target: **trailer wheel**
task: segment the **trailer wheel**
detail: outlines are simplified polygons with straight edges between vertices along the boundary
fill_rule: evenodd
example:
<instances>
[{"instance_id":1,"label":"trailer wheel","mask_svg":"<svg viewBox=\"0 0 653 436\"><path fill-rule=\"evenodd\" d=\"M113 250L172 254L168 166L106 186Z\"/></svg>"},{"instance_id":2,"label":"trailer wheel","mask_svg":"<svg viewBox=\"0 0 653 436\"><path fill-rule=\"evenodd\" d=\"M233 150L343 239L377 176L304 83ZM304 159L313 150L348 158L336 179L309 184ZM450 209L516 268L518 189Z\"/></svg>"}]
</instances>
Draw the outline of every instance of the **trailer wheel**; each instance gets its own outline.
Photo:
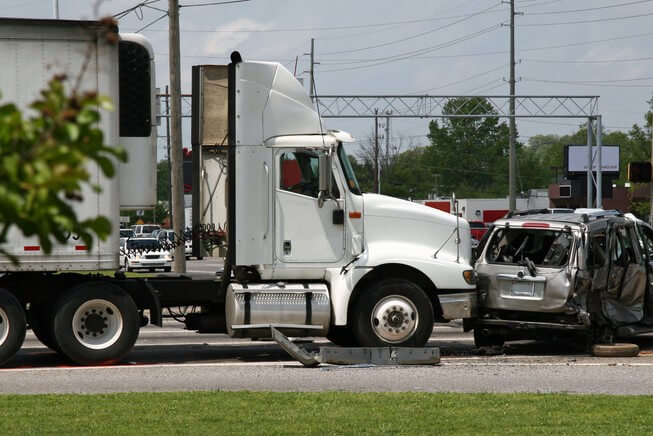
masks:
<instances>
[{"instance_id":1,"label":"trailer wheel","mask_svg":"<svg viewBox=\"0 0 653 436\"><path fill-rule=\"evenodd\" d=\"M88 282L76 286L60 297L55 309L53 321L55 339L62 352L74 362L85 365L108 364L117 361L131 350L138 336L140 325L140 318L136 305L131 297L119 287L110 283L100 282Z\"/></svg>"},{"instance_id":2,"label":"trailer wheel","mask_svg":"<svg viewBox=\"0 0 653 436\"><path fill-rule=\"evenodd\" d=\"M34 334L41 343L50 349L58 352L60 351L54 337L52 321L53 315L51 306L44 304L32 303L29 310L27 312L27 321Z\"/></svg>"},{"instance_id":3,"label":"trailer wheel","mask_svg":"<svg viewBox=\"0 0 653 436\"><path fill-rule=\"evenodd\" d=\"M355 337L359 346L388 346L392 345L413 346L422 346L428 341L433 329L433 309L428 297L422 289L409 281L390 279L373 284L361 295L356 304L355 317L353 327Z\"/></svg>"},{"instance_id":4,"label":"trailer wheel","mask_svg":"<svg viewBox=\"0 0 653 436\"><path fill-rule=\"evenodd\" d=\"M14 296L4 289L0 287L0 365L3 365L11 359L18 351L22 345L26 334L26 323L25 314L21 305Z\"/></svg>"}]
</instances>

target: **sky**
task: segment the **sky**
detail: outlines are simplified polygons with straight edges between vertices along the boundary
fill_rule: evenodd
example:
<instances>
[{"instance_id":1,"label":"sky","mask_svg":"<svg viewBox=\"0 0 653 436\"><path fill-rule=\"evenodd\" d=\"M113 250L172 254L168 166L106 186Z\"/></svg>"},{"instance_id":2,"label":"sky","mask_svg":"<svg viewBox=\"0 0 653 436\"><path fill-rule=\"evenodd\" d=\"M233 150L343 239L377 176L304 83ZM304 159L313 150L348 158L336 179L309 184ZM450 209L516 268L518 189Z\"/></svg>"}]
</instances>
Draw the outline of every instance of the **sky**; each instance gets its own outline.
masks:
<instances>
[{"instance_id":1,"label":"sky","mask_svg":"<svg viewBox=\"0 0 653 436\"><path fill-rule=\"evenodd\" d=\"M238 50L245 60L279 61L308 84L310 41L315 40L315 78L318 95L422 94L443 95L508 95L510 5L497 0L292 0L251 0L220 4L215 0L180 0L182 93L191 93L191 66L199 64L227 64L231 51ZM642 124L653 89L653 0L515 0L515 21L516 95L599 95L599 110L605 131L628 130L635 124ZM120 32L140 32L152 42L156 59L157 85L163 89L169 81L167 0L118 0L97 2L90 0L58 0L60 18L88 19L117 14L144 3L119 19ZM583 121L571 119L518 119L519 141L526 142L534 135L574 133ZM403 147L425 145L429 120L411 119L392 119L390 143ZM54 18L54 0L0 0L0 16L30 18ZM373 120L327 119L327 127L350 131L359 141L368 138L373 129ZM159 159L165 156L165 139L159 141ZM184 141L189 142L189 122L184 122Z\"/></svg>"}]
</instances>

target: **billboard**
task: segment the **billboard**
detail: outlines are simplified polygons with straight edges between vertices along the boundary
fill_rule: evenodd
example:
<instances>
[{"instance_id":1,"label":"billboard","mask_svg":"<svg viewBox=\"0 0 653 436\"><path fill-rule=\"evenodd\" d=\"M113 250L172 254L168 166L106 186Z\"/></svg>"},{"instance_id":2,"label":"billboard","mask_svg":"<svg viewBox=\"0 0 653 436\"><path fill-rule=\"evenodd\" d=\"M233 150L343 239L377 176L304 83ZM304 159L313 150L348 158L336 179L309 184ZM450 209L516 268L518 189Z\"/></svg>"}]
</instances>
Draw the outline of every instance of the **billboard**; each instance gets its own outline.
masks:
<instances>
[{"instance_id":1,"label":"billboard","mask_svg":"<svg viewBox=\"0 0 653 436\"><path fill-rule=\"evenodd\" d=\"M564 154L565 166L565 176L586 175L588 167L588 151L586 145L566 145ZM602 173L607 176L612 176L619 177L619 145L602 145L601 150L601 165ZM592 150L593 164L592 171L596 171L598 166L597 156L596 158L597 147L593 145Z\"/></svg>"}]
</instances>

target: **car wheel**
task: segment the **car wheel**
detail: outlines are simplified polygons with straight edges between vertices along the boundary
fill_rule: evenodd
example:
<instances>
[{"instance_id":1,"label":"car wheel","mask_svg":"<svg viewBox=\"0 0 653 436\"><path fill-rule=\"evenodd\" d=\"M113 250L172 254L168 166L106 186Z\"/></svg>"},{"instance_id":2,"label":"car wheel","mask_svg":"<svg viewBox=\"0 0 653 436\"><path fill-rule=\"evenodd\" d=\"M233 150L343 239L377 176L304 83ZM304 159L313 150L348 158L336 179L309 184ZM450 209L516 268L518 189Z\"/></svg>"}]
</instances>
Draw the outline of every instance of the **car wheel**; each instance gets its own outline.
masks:
<instances>
[{"instance_id":1,"label":"car wheel","mask_svg":"<svg viewBox=\"0 0 653 436\"><path fill-rule=\"evenodd\" d=\"M355 317L353 325L354 334L357 344L361 346L387 346L394 345L422 347L428 340L433 330L433 310L430 300L422 289L409 281L390 279L373 284L360 295L355 307Z\"/></svg>"},{"instance_id":2,"label":"car wheel","mask_svg":"<svg viewBox=\"0 0 653 436\"><path fill-rule=\"evenodd\" d=\"M44 303L32 303L29 310L27 312L27 321L34 334L40 342L51 350L59 352L58 346L54 337L52 321L53 317L52 305Z\"/></svg>"},{"instance_id":3,"label":"car wheel","mask_svg":"<svg viewBox=\"0 0 653 436\"><path fill-rule=\"evenodd\" d=\"M21 305L11 293L0 287L0 365L5 364L18 352L24 341L26 330L26 322L24 310Z\"/></svg>"},{"instance_id":4,"label":"car wheel","mask_svg":"<svg viewBox=\"0 0 653 436\"><path fill-rule=\"evenodd\" d=\"M165 267L164 270L164 272L171 272L171 267Z\"/></svg>"},{"instance_id":5,"label":"car wheel","mask_svg":"<svg viewBox=\"0 0 653 436\"><path fill-rule=\"evenodd\" d=\"M88 282L76 286L60 297L55 307L53 322L55 339L63 354L75 362L86 365L107 364L118 360L131 350L138 336L140 325L140 318L136 305L131 297L119 287L111 283L99 282Z\"/></svg>"}]
</instances>

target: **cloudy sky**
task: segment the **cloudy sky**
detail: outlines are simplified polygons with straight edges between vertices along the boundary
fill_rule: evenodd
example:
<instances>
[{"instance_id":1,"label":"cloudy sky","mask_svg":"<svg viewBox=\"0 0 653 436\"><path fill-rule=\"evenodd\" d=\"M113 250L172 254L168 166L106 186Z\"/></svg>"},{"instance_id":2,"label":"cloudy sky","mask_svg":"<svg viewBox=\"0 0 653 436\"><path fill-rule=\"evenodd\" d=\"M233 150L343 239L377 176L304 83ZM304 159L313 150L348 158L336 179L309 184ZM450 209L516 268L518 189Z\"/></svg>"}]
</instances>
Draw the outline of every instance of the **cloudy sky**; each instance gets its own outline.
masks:
<instances>
[{"instance_id":1,"label":"cloudy sky","mask_svg":"<svg viewBox=\"0 0 653 436\"><path fill-rule=\"evenodd\" d=\"M193 64L227 63L230 52L237 49L247 59L279 61L300 77L308 78L310 39L315 38L316 86L318 94L451 94L508 95L509 54L509 5L498 0L254 0L222 4L212 0L180 0L182 69L182 92L190 93L190 71ZM516 0L516 23L517 95L597 95L606 131L627 130L635 123L641 124L653 91L653 0ZM122 32L140 31L152 41L157 58L157 84L163 88L168 82L167 0L108 0L100 3L98 16L113 15L147 2L119 19ZM0 15L11 17L53 18L53 0L1 0ZM521 142L536 134L575 132L580 120L518 120L518 129ZM420 145L426 142L427 120L393 120L391 138L403 137L404 144ZM58 0L61 19L96 18L93 0ZM364 139L372 129L372 120L330 120L327 126L351 131L358 139Z\"/></svg>"}]
</instances>

